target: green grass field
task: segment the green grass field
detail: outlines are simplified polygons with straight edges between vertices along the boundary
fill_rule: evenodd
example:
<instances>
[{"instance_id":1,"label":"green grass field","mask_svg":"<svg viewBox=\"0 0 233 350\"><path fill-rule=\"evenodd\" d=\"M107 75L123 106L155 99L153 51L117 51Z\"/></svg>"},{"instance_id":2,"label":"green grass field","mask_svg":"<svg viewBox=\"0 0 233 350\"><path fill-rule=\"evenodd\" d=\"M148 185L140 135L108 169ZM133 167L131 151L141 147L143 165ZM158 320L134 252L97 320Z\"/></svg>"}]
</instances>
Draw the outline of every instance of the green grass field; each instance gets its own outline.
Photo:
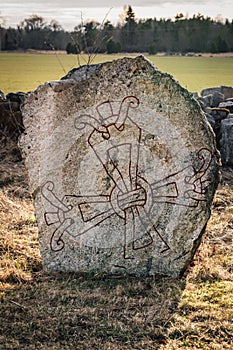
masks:
<instances>
[{"instance_id":1,"label":"green grass field","mask_svg":"<svg viewBox=\"0 0 233 350\"><path fill-rule=\"evenodd\" d=\"M79 66L87 63L88 59L87 55L76 56L78 55L54 54L38 54L0 53L0 89L5 93L21 91L26 92L36 89L40 85L47 81L58 80L72 69ZM173 75L175 79L179 81L182 86L192 92L196 91L199 92L204 88L222 85L232 86L233 78L233 57L175 57L147 56L159 70ZM97 63L116 59L124 56L104 55L97 55L91 63Z\"/></svg>"}]
</instances>

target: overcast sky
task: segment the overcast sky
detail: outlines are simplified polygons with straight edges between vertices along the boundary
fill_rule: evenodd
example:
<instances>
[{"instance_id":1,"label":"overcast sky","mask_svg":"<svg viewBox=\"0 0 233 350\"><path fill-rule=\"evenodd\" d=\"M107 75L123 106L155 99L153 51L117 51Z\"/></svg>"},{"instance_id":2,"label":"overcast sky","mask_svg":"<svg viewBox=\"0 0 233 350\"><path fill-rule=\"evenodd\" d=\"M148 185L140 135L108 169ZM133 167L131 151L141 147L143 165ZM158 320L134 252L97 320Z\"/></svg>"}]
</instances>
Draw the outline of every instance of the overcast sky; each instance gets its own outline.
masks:
<instances>
[{"instance_id":1,"label":"overcast sky","mask_svg":"<svg viewBox=\"0 0 233 350\"><path fill-rule=\"evenodd\" d=\"M10 26L14 27L24 19L33 14L41 15L48 24L52 19L56 19L62 26L65 30L71 30L82 21L95 19L101 23L108 13L107 18L114 24L120 21L120 16L123 12L124 5L131 5L137 18L169 18L174 19L175 14L182 13L190 17L194 14L200 13L206 16L209 16L214 19L220 16L224 19L232 20L233 16L233 0L141 0L77 0L0 0L0 23L6 27Z\"/></svg>"}]
</instances>

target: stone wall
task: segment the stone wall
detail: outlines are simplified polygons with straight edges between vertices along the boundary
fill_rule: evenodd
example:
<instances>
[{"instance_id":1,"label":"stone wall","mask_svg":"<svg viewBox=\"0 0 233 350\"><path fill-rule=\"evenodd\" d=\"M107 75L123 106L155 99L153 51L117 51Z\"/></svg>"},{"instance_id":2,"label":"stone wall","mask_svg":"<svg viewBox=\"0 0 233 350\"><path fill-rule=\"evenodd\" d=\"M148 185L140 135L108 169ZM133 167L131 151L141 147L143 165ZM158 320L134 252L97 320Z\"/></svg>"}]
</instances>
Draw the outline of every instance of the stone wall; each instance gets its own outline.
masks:
<instances>
[{"instance_id":1,"label":"stone wall","mask_svg":"<svg viewBox=\"0 0 233 350\"><path fill-rule=\"evenodd\" d=\"M224 166L233 167L233 157L232 136L233 114L233 87L221 86L220 87L205 89L201 92L200 98L196 93L195 97L200 104L205 114L215 133L216 137L216 142L218 150L220 151L222 164Z\"/></svg>"},{"instance_id":2,"label":"stone wall","mask_svg":"<svg viewBox=\"0 0 233 350\"><path fill-rule=\"evenodd\" d=\"M25 93L20 92L18 93L10 93L5 96L1 90L0 91L0 136L10 137L12 139L16 140L22 132L24 130L23 125L22 119L21 106L24 101Z\"/></svg>"}]
</instances>

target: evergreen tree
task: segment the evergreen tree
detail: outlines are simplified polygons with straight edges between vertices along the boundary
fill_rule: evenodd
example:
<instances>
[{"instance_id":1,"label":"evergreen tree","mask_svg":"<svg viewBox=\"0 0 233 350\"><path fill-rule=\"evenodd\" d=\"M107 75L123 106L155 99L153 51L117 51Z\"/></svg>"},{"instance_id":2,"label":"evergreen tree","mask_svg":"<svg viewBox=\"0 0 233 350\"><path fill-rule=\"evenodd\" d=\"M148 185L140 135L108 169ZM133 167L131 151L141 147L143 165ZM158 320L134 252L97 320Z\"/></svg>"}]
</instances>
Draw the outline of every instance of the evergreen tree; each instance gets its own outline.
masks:
<instances>
[{"instance_id":1,"label":"evergreen tree","mask_svg":"<svg viewBox=\"0 0 233 350\"><path fill-rule=\"evenodd\" d=\"M132 6L128 5L125 11L123 22L113 26L108 20L102 25L94 21L90 21L82 23L75 27L72 33L64 31L57 21L53 19L48 25L41 16L35 15L30 16L20 23L16 29L12 28L4 29L4 43L1 38L1 50L7 50L28 49L67 50L68 53L80 53L83 51L87 53L107 52L111 53L120 52L148 52L152 54L159 52L174 52L178 53L195 52L222 52L233 51L233 21L226 20L225 23L218 20L214 20L209 17L205 17L200 13L190 18L180 13L175 16L174 20L162 18L158 20L154 18L136 20Z\"/></svg>"},{"instance_id":2,"label":"evergreen tree","mask_svg":"<svg viewBox=\"0 0 233 350\"><path fill-rule=\"evenodd\" d=\"M121 31L122 35L121 34L122 40L122 47L123 51L126 51L131 52L136 50L137 44L137 39L136 30L137 24L135 20L135 15L131 6L129 5L127 10L126 11L124 21L125 21L125 25L123 26Z\"/></svg>"}]
</instances>

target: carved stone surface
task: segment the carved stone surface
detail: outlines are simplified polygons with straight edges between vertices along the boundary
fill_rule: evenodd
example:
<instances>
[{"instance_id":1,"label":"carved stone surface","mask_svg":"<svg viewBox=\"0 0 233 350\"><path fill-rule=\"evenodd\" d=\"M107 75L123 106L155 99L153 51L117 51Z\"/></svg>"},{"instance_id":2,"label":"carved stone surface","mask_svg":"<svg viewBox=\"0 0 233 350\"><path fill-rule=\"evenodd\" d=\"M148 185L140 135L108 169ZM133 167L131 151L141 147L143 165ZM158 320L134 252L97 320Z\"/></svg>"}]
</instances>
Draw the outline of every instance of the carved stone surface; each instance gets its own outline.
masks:
<instances>
[{"instance_id":1,"label":"carved stone surface","mask_svg":"<svg viewBox=\"0 0 233 350\"><path fill-rule=\"evenodd\" d=\"M24 122L26 130L20 141L29 173L30 186L35 198L36 215L40 233L39 240L45 270L76 271L91 271L142 275L161 274L178 276L185 270L199 244L210 214L210 208L217 183L218 166L213 133L198 105L191 95L169 76L156 70L149 62L141 56L134 59L126 58L106 63L84 67L72 72L60 81L41 86L27 97L23 110Z\"/></svg>"}]
</instances>

